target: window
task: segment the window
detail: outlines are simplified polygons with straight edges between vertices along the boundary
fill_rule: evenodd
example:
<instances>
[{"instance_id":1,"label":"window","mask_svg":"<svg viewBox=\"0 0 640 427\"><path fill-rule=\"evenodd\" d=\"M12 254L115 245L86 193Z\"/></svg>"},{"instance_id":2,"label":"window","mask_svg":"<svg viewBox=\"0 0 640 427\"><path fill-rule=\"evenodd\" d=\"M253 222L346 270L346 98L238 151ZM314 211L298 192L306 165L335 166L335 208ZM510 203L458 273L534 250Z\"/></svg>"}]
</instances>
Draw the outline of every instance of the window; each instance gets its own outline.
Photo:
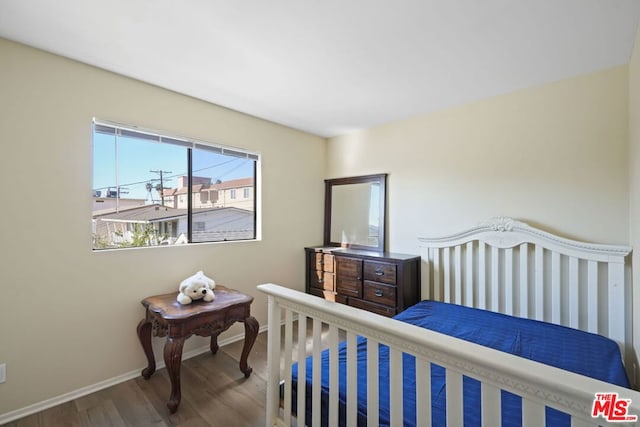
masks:
<instances>
[{"instance_id":1,"label":"window","mask_svg":"<svg viewBox=\"0 0 640 427\"><path fill-rule=\"evenodd\" d=\"M250 197L250 188L246 187L248 188L244 188L243 193L243 195L244 199L249 199Z\"/></svg>"},{"instance_id":2,"label":"window","mask_svg":"<svg viewBox=\"0 0 640 427\"><path fill-rule=\"evenodd\" d=\"M224 198L212 197L221 190L241 184L255 190L260 159L258 154L235 148L170 136L105 122L94 121L93 136L93 186L94 208L92 213L93 250L145 246L256 239L256 199L228 204Z\"/></svg>"},{"instance_id":3,"label":"window","mask_svg":"<svg viewBox=\"0 0 640 427\"><path fill-rule=\"evenodd\" d=\"M230 192L230 198L232 199L236 199L236 189L231 189Z\"/></svg>"}]
</instances>

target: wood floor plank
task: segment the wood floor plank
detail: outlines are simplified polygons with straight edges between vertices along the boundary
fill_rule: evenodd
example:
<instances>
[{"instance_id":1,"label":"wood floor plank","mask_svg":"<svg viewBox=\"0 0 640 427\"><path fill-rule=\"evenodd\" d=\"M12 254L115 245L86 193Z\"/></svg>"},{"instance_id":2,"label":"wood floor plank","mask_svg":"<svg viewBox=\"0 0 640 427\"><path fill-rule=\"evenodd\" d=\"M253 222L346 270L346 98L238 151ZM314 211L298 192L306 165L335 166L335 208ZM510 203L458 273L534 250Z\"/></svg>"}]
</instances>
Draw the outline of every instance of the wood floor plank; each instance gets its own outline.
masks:
<instances>
[{"instance_id":1,"label":"wood floor plank","mask_svg":"<svg viewBox=\"0 0 640 427\"><path fill-rule=\"evenodd\" d=\"M170 414L166 406L170 391L170 383L165 369L160 369L148 380L139 377L6 424L7 427L75 426L90 427L117 426L140 426L221 427L264 426L264 407L266 384L263 376L252 374L247 380L239 368L239 361L242 345L240 341L240 351L224 351L226 346L214 356L209 352L184 361L181 370L182 401L176 414ZM266 333L261 333L256 341L249 357L250 366L266 366L266 360L260 361L266 354Z\"/></svg>"},{"instance_id":2,"label":"wood floor plank","mask_svg":"<svg viewBox=\"0 0 640 427\"><path fill-rule=\"evenodd\" d=\"M189 390L184 391L200 415L206 420L219 425L256 425L257 420L264 425L266 383L262 378L253 374L248 378L240 371L237 360L220 353L214 356L208 355L202 355L188 361L183 367L184 375L187 383L199 383L199 387L193 387ZM234 408L234 411L225 411L225 408ZM197 396L198 390L205 392Z\"/></svg>"},{"instance_id":3,"label":"wood floor plank","mask_svg":"<svg viewBox=\"0 0 640 427\"><path fill-rule=\"evenodd\" d=\"M247 379L238 367L243 344L242 340L222 347L217 354L205 353L184 361L181 368L182 401L176 413L170 414L166 406L170 391L170 383L166 369L160 369L147 380L139 377L9 423L7 427L75 426L88 427L119 426L239 427L264 426L267 367L267 332L259 333L248 359L253 372ZM310 352L311 334L308 330L306 348ZM297 321L294 325L294 337L297 337ZM297 347L294 343L294 353Z\"/></svg>"},{"instance_id":4,"label":"wood floor plank","mask_svg":"<svg viewBox=\"0 0 640 427\"><path fill-rule=\"evenodd\" d=\"M113 387L112 399L119 413L125 421L127 425L133 425L135 422L142 426L164 426L168 425L160 414L151 403L149 399L135 381L128 381Z\"/></svg>"},{"instance_id":5,"label":"wood floor plank","mask_svg":"<svg viewBox=\"0 0 640 427\"><path fill-rule=\"evenodd\" d=\"M90 408L86 412L91 426L100 426L123 427L127 425L115 406L112 400L104 400L101 404Z\"/></svg>"}]
</instances>

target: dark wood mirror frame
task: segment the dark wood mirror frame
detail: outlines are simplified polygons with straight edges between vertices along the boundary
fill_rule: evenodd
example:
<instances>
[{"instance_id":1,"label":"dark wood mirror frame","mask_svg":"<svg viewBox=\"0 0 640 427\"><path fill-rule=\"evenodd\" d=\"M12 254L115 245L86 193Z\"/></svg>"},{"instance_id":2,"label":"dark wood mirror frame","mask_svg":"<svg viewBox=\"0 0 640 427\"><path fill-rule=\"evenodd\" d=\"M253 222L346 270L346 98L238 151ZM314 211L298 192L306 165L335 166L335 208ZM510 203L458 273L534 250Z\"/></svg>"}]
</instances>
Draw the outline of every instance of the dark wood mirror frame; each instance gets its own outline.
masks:
<instances>
[{"instance_id":1,"label":"dark wood mirror frame","mask_svg":"<svg viewBox=\"0 0 640 427\"><path fill-rule=\"evenodd\" d=\"M384 252L385 248L386 210L386 186L387 174L377 174L371 175L330 179L325 179L325 203L324 246L332 246L373 251L380 252ZM378 184L379 188L378 205L378 215L379 219L377 245L366 245L348 242L337 242L331 240L332 232L332 205L334 189L337 186L346 186L356 184L367 184L365 183Z\"/></svg>"}]
</instances>

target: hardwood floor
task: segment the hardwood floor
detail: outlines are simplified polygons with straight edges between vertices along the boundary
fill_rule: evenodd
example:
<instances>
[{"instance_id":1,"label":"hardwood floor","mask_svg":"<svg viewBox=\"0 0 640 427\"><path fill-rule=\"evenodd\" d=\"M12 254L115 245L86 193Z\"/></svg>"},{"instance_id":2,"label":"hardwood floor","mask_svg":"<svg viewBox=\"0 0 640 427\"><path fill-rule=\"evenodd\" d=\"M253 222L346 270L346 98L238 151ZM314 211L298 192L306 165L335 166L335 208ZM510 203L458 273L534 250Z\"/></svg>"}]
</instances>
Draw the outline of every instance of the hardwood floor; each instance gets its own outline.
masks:
<instances>
[{"instance_id":1,"label":"hardwood floor","mask_svg":"<svg viewBox=\"0 0 640 427\"><path fill-rule=\"evenodd\" d=\"M170 414L166 406L170 390L170 382L165 368L157 370L148 381L139 377L26 417L4 425L14 427L32 427L87 426L91 427L114 426L176 426L193 427L200 426L243 427L264 426L267 370L267 332L259 333L247 361L254 370L247 380L238 366L242 350L243 340L221 347L215 356L208 352L184 361L181 368L182 399L176 414ZM312 322L307 322L305 347L307 356L312 352ZM322 324L321 347L328 348L328 327ZM297 355L297 322L293 322L293 354ZM339 339L346 339L342 330ZM283 327L280 336L285 336Z\"/></svg>"},{"instance_id":2,"label":"hardwood floor","mask_svg":"<svg viewBox=\"0 0 640 427\"><path fill-rule=\"evenodd\" d=\"M158 426L222 426L226 427L241 426L265 426L266 362L267 337L266 332L259 334L249 357L249 364L254 370L247 380L238 367L243 342L239 341L220 348L216 355L206 353L184 361L181 370L182 400L177 412L171 415L165 405L169 395L170 385L166 369L160 369L148 380L139 377L7 424L7 426Z\"/></svg>"}]
</instances>

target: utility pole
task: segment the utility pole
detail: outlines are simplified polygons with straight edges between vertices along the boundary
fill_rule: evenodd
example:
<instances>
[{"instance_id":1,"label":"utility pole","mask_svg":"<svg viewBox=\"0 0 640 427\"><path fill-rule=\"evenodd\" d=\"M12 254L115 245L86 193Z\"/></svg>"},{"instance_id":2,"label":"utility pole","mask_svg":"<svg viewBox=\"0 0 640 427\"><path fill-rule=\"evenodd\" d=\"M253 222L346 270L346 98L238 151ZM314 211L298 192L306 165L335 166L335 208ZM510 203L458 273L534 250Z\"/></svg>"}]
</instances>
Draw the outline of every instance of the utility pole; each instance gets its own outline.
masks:
<instances>
[{"instance_id":1,"label":"utility pole","mask_svg":"<svg viewBox=\"0 0 640 427\"><path fill-rule=\"evenodd\" d=\"M163 207L164 205L164 194L163 175L164 173L168 174L173 173L170 171L156 170L152 170L149 172L159 174L160 178L160 185L161 201Z\"/></svg>"}]
</instances>

